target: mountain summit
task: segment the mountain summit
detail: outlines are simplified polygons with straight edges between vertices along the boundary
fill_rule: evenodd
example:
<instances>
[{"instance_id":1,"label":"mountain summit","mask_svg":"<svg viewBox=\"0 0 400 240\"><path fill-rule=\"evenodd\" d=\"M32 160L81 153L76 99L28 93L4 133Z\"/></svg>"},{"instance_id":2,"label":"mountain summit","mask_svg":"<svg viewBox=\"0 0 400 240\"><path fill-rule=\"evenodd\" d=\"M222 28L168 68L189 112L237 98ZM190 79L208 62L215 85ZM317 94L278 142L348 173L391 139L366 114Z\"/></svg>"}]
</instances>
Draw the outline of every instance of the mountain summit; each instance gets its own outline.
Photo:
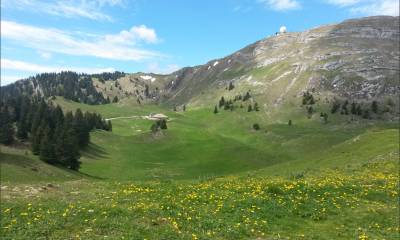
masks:
<instances>
[{"instance_id":1,"label":"mountain summit","mask_svg":"<svg viewBox=\"0 0 400 240\"><path fill-rule=\"evenodd\" d=\"M127 98L135 98L138 103L155 102L174 106L182 105L203 106L215 103L223 95L233 96L249 92L267 106L279 106L284 103L293 102L305 92L311 90L327 98L340 97L356 100L378 99L397 94L399 78L399 17L378 16L349 20L336 24L322 26L303 32L282 32L254 43L224 58L212 60L203 65L183 68L168 75L161 75L149 73L88 75L77 75L70 79L56 75L50 75L44 78L32 78L4 87L5 92L12 94L23 92L30 94L41 94L46 96L59 95L78 101L96 104ZM68 86L74 91L68 91L68 96L61 91Z\"/></svg>"}]
</instances>

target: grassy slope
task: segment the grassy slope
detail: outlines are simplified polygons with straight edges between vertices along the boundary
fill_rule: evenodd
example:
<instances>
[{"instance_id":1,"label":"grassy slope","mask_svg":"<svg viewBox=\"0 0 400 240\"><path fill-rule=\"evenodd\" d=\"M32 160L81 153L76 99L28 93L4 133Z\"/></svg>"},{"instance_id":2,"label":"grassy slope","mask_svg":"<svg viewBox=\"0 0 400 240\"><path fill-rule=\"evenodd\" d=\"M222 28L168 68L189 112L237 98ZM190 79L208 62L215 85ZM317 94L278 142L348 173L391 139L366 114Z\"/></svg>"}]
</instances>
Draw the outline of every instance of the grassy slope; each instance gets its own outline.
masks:
<instances>
[{"instance_id":1,"label":"grassy slope","mask_svg":"<svg viewBox=\"0 0 400 240\"><path fill-rule=\"evenodd\" d=\"M107 117L146 115L151 112L163 112L172 118L163 136L154 138L149 132L150 122L146 120L120 119L112 120L113 132L96 131L91 134L92 144L83 154L81 171L86 174L112 180L104 181L85 180L60 183L60 187L32 194L36 198L26 198L26 193L9 188L2 192L2 236L19 239L27 237L88 239L108 238L143 239L257 239L353 239L362 237L394 239L398 233L398 217L394 214L399 209L396 203L398 171L398 131L394 125L368 121L348 124L342 116L330 116L331 123L324 125L317 118L307 119L301 110L289 115L283 115L273 122L263 111L248 113L243 109L213 114L211 109L200 109L177 113L154 106L130 107L128 102L101 106L89 106L58 99L58 103L65 109L81 108L85 110L96 111ZM11 174L5 173L10 180L25 179L35 188L41 185L33 183L39 180L70 179L54 175L50 178L39 179L28 170L14 173L5 168ZM27 163L29 158L36 164L42 164L52 172L60 170L44 164L31 156L10 157L16 155L10 152L1 155L2 182L6 158L11 162L21 158ZM261 126L261 131L251 131L251 125L257 121ZM290 127L285 124L288 118L293 119L294 125Z\"/></svg>"},{"instance_id":2,"label":"grassy slope","mask_svg":"<svg viewBox=\"0 0 400 240\"><path fill-rule=\"evenodd\" d=\"M169 130L163 132L163 136L153 137L149 131L151 122L147 120L123 119L112 120L113 126L113 132L96 131L91 135L92 143L82 157L82 172L95 176L118 180L181 179L189 179L232 174L266 167L266 172L275 172L289 174L290 171L300 171L317 165L321 167L330 166L341 166L345 162L363 160L394 149L397 137L396 131L390 130L390 126L376 126L375 130L371 130L367 123L350 124L322 124L319 119L307 119L301 111L292 116L294 125L290 127L285 123L278 123L270 121L262 111L247 113L245 109L238 109L233 112L223 111L216 115L212 113L212 109L200 109L177 113L151 106L144 106L140 108L131 108L123 103L118 105L88 106L62 100L57 100L63 107L71 109L78 107L88 110L95 110L107 117L142 115L146 115L152 112L164 112L173 119L168 123ZM257 121L262 127L260 131L253 131L250 126ZM367 142L373 139L381 139L375 142ZM332 117L333 121L343 121ZM376 144L376 148L370 148L372 144ZM350 154L354 156L349 159Z\"/></svg>"},{"instance_id":3,"label":"grassy slope","mask_svg":"<svg viewBox=\"0 0 400 240\"><path fill-rule=\"evenodd\" d=\"M39 160L38 158L27 151L10 148L1 146L0 155L0 159L1 181L2 185L5 185L19 183L46 182L57 182L61 181L81 179L85 177L85 176L74 171L70 171L63 168L59 168L45 163Z\"/></svg>"}]
</instances>

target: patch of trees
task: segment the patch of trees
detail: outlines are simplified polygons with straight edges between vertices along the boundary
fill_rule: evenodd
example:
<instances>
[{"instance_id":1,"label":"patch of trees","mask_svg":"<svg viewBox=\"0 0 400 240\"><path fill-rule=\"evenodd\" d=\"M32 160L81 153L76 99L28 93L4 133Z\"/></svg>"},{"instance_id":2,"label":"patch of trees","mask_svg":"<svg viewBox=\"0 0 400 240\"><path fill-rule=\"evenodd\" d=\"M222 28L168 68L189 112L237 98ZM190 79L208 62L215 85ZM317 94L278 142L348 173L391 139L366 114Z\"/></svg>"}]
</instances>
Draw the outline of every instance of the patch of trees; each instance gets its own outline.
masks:
<instances>
[{"instance_id":1,"label":"patch of trees","mask_svg":"<svg viewBox=\"0 0 400 240\"><path fill-rule=\"evenodd\" d=\"M60 96L73 101L89 104L104 104L109 103L102 93L98 92L93 85L92 78L93 75L80 74L69 71L57 73L47 73L39 74L33 77L2 87L2 92L1 97L2 99L15 97L24 95L48 98L54 96Z\"/></svg>"},{"instance_id":2,"label":"patch of trees","mask_svg":"<svg viewBox=\"0 0 400 240\"><path fill-rule=\"evenodd\" d=\"M99 80L100 81L104 83L106 81L114 81L120 78L125 76L126 74L123 72L116 71L114 72L106 72L98 74L94 74L91 76L98 78Z\"/></svg>"},{"instance_id":3,"label":"patch of trees","mask_svg":"<svg viewBox=\"0 0 400 240\"><path fill-rule=\"evenodd\" d=\"M303 93L302 105L307 107L306 108L308 118L311 118L314 112L314 110L313 105L315 104L315 100L313 96L310 92L306 91L308 92Z\"/></svg>"},{"instance_id":4,"label":"patch of trees","mask_svg":"<svg viewBox=\"0 0 400 240\"><path fill-rule=\"evenodd\" d=\"M152 124L150 130L153 132L151 133L155 133L161 130L165 130L168 129L167 125L167 121L164 119L160 120L158 120L154 123Z\"/></svg>"},{"instance_id":5,"label":"patch of trees","mask_svg":"<svg viewBox=\"0 0 400 240\"><path fill-rule=\"evenodd\" d=\"M222 97L221 97L218 103L215 107L213 112L216 113L218 113L218 109L221 109L233 111L238 106L234 104L238 101L246 101L251 97L249 92L247 92L244 96L240 95L236 95L232 101L232 99L226 100L223 95ZM260 110L259 106L257 102L252 103L254 104L248 104L247 112L255 111L259 111ZM241 102L239 106L241 108L243 108L243 104Z\"/></svg>"},{"instance_id":6,"label":"patch of trees","mask_svg":"<svg viewBox=\"0 0 400 240\"><path fill-rule=\"evenodd\" d=\"M365 119L369 119L375 116L379 116L385 113L393 113L395 105L391 99L388 99L385 103L381 103L375 100L368 102L364 101L362 102L358 102L354 101L350 104L348 100L340 100L335 98L332 103L331 109L331 113L334 114L340 112L340 114L345 115L359 116Z\"/></svg>"},{"instance_id":7,"label":"patch of trees","mask_svg":"<svg viewBox=\"0 0 400 240\"><path fill-rule=\"evenodd\" d=\"M0 129L0 135L1 143L6 144L12 144L16 137L22 141L29 141L33 155L39 155L40 159L50 164L60 165L75 170L79 170L79 151L87 146L90 141L90 137L89 132L94 129L102 129L108 131L112 130L111 122L104 120L100 114L86 112L84 113L78 108L73 115L72 111L64 114L61 108L48 103L42 98L30 98L22 97L12 98L2 102L0 110L1 114Z\"/></svg>"}]
</instances>

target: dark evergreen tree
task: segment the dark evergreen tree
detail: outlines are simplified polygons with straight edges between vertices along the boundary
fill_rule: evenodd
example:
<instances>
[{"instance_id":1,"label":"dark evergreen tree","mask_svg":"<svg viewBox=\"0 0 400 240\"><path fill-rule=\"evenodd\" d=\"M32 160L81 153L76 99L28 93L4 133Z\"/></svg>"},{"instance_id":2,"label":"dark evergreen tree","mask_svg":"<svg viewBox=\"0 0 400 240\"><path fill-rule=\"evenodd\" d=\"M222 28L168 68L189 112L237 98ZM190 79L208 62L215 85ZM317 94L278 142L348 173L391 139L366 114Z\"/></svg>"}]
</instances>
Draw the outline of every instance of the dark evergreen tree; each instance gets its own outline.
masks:
<instances>
[{"instance_id":1,"label":"dark evergreen tree","mask_svg":"<svg viewBox=\"0 0 400 240\"><path fill-rule=\"evenodd\" d=\"M219 106L220 108L225 105L225 100L223 96L222 96L219 102Z\"/></svg>"},{"instance_id":2,"label":"dark evergreen tree","mask_svg":"<svg viewBox=\"0 0 400 240\"><path fill-rule=\"evenodd\" d=\"M46 126L43 132L43 135L40 141L40 151L39 155L41 160L51 164L55 164L56 163L56 159L54 146L51 130L49 127L50 126Z\"/></svg>"},{"instance_id":3,"label":"dark evergreen tree","mask_svg":"<svg viewBox=\"0 0 400 240\"><path fill-rule=\"evenodd\" d=\"M17 122L17 137L20 139L27 139L28 137L28 133L30 129L29 122L29 116L30 100L26 97L22 97L20 105L21 105L20 109L19 118Z\"/></svg>"},{"instance_id":4,"label":"dark evergreen tree","mask_svg":"<svg viewBox=\"0 0 400 240\"><path fill-rule=\"evenodd\" d=\"M11 144L13 142L14 138L13 139L14 133L14 129L12 123L11 117L9 111L7 107L3 107L5 108L2 108L0 120L0 143L7 145Z\"/></svg>"},{"instance_id":5,"label":"dark evergreen tree","mask_svg":"<svg viewBox=\"0 0 400 240\"><path fill-rule=\"evenodd\" d=\"M354 102L352 102L351 107L351 111L350 111L352 115L356 115L357 113L357 104Z\"/></svg>"},{"instance_id":6,"label":"dark evergreen tree","mask_svg":"<svg viewBox=\"0 0 400 240\"><path fill-rule=\"evenodd\" d=\"M361 106L359 103L356 108L356 111L357 115L361 116L363 112L361 108Z\"/></svg>"},{"instance_id":7,"label":"dark evergreen tree","mask_svg":"<svg viewBox=\"0 0 400 240\"><path fill-rule=\"evenodd\" d=\"M186 105L183 105L183 111L186 111Z\"/></svg>"},{"instance_id":8,"label":"dark evergreen tree","mask_svg":"<svg viewBox=\"0 0 400 240\"><path fill-rule=\"evenodd\" d=\"M78 170L80 166L79 158L80 158L78 143L78 142L75 131L74 130L67 122L65 125L64 123L64 130L62 131L62 135L59 137L57 143L56 141L55 151L58 162L64 166L74 170Z\"/></svg>"},{"instance_id":9,"label":"dark evergreen tree","mask_svg":"<svg viewBox=\"0 0 400 240\"><path fill-rule=\"evenodd\" d=\"M258 123L254 123L253 126L254 131L255 130L259 130L260 128L259 124Z\"/></svg>"},{"instance_id":10,"label":"dark evergreen tree","mask_svg":"<svg viewBox=\"0 0 400 240\"><path fill-rule=\"evenodd\" d=\"M107 123L107 129L105 130L109 131L112 131L112 125L111 120L108 120Z\"/></svg>"},{"instance_id":11,"label":"dark evergreen tree","mask_svg":"<svg viewBox=\"0 0 400 240\"><path fill-rule=\"evenodd\" d=\"M372 112L376 114L378 113L378 102L374 100L373 102L372 100L371 108Z\"/></svg>"},{"instance_id":12,"label":"dark evergreen tree","mask_svg":"<svg viewBox=\"0 0 400 240\"><path fill-rule=\"evenodd\" d=\"M249 104L248 106L248 110L246 111L251 112L253 110L251 105Z\"/></svg>"},{"instance_id":13,"label":"dark evergreen tree","mask_svg":"<svg viewBox=\"0 0 400 240\"><path fill-rule=\"evenodd\" d=\"M163 120L160 120L157 122L161 130L162 129L164 130L168 128L167 125L167 123L165 119L161 119Z\"/></svg>"},{"instance_id":14,"label":"dark evergreen tree","mask_svg":"<svg viewBox=\"0 0 400 240\"><path fill-rule=\"evenodd\" d=\"M228 90L230 91L230 90L234 89L234 86L232 82L229 82Z\"/></svg>"},{"instance_id":15,"label":"dark evergreen tree","mask_svg":"<svg viewBox=\"0 0 400 240\"><path fill-rule=\"evenodd\" d=\"M36 128L35 132L32 132L31 135L31 140L30 138L31 144L31 148L32 152L34 155L38 155L40 154L41 140L43 136L43 132L45 127L46 127L45 123L44 123L37 128Z\"/></svg>"},{"instance_id":16,"label":"dark evergreen tree","mask_svg":"<svg viewBox=\"0 0 400 240\"><path fill-rule=\"evenodd\" d=\"M217 114L218 113L218 109L216 105L214 109L214 114Z\"/></svg>"},{"instance_id":17,"label":"dark evergreen tree","mask_svg":"<svg viewBox=\"0 0 400 240\"><path fill-rule=\"evenodd\" d=\"M314 111L312 106L308 106L310 107L307 107L307 110L308 118L311 118Z\"/></svg>"},{"instance_id":18,"label":"dark evergreen tree","mask_svg":"<svg viewBox=\"0 0 400 240\"><path fill-rule=\"evenodd\" d=\"M116 95L113 99L113 103L117 103L119 100L117 96Z\"/></svg>"},{"instance_id":19,"label":"dark evergreen tree","mask_svg":"<svg viewBox=\"0 0 400 240\"><path fill-rule=\"evenodd\" d=\"M365 119L370 119L370 115L369 110L367 110L367 109L363 111L363 113L362 117Z\"/></svg>"},{"instance_id":20,"label":"dark evergreen tree","mask_svg":"<svg viewBox=\"0 0 400 240\"><path fill-rule=\"evenodd\" d=\"M89 135L90 130L81 110L78 108L75 113L73 121L73 126L75 133L76 131L78 142L78 146L80 146L82 148L86 147L89 143L90 139L90 133Z\"/></svg>"},{"instance_id":21,"label":"dark evergreen tree","mask_svg":"<svg viewBox=\"0 0 400 240\"><path fill-rule=\"evenodd\" d=\"M348 113L348 107L347 109L348 103L347 99L342 105L342 109L341 114L342 114L348 115L349 111Z\"/></svg>"},{"instance_id":22,"label":"dark evergreen tree","mask_svg":"<svg viewBox=\"0 0 400 240\"><path fill-rule=\"evenodd\" d=\"M289 120L288 123L289 126L292 126L292 120Z\"/></svg>"},{"instance_id":23,"label":"dark evergreen tree","mask_svg":"<svg viewBox=\"0 0 400 240\"><path fill-rule=\"evenodd\" d=\"M255 102L254 105L254 109L255 111L259 111L259 107L257 102Z\"/></svg>"},{"instance_id":24,"label":"dark evergreen tree","mask_svg":"<svg viewBox=\"0 0 400 240\"><path fill-rule=\"evenodd\" d=\"M336 99L335 98L331 109L331 113L334 114L335 114L340 107L341 106L340 102Z\"/></svg>"},{"instance_id":25,"label":"dark evergreen tree","mask_svg":"<svg viewBox=\"0 0 400 240\"><path fill-rule=\"evenodd\" d=\"M251 98L250 92L248 90L247 92L243 98L243 101L246 101Z\"/></svg>"}]
</instances>

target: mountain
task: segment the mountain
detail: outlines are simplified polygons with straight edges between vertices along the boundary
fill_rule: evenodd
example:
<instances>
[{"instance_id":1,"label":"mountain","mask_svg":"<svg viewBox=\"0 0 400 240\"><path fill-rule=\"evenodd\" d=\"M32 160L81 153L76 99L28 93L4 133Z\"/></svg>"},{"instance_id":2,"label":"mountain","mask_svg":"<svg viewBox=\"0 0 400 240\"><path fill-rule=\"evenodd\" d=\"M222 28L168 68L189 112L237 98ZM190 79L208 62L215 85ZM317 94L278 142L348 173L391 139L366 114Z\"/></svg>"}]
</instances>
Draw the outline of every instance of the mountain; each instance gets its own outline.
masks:
<instances>
[{"instance_id":1,"label":"mountain","mask_svg":"<svg viewBox=\"0 0 400 240\"><path fill-rule=\"evenodd\" d=\"M352 101L368 101L372 99L393 98L395 102L399 79L399 17L378 16L347 20L341 23L318 27L304 32L288 32L265 38L223 58L210 61L206 64L192 67L186 67L168 75L161 75L149 73L139 73L129 74L119 73L111 76L95 75L77 75L72 78L69 94L63 94L67 99L94 104L101 104L124 98L135 98L138 103L155 102L168 105L213 106L221 96L232 97L250 92L252 97L266 106L278 107L284 104L293 104L307 91L313 91L319 98L324 97L328 103L332 97L346 98ZM39 81L32 78L4 87L4 92L23 92L29 89L29 94L40 93L48 97L59 93L58 89L65 89L67 83L59 80L61 78L56 74ZM229 84L234 89L228 89ZM50 85L52 90L47 90Z\"/></svg>"},{"instance_id":2,"label":"mountain","mask_svg":"<svg viewBox=\"0 0 400 240\"><path fill-rule=\"evenodd\" d=\"M348 98L362 99L379 98L384 96L396 94L399 78L399 17L369 17L360 19L349 20L335 25L329 25L316 28L303 32L286 33L264 39L248 46L224 58L211 61L204 65L182 69L172 74L174 78L167 87L169 95L167 102L182 104L189 102L196 104L200 104L206 100L215 101L221 96L230 81L235 85L234 93L252 90L252 95L261 98L266 102L275 105L301 95L303 91L314 88L318 91Z\"/></svg>"}]
</instances>

